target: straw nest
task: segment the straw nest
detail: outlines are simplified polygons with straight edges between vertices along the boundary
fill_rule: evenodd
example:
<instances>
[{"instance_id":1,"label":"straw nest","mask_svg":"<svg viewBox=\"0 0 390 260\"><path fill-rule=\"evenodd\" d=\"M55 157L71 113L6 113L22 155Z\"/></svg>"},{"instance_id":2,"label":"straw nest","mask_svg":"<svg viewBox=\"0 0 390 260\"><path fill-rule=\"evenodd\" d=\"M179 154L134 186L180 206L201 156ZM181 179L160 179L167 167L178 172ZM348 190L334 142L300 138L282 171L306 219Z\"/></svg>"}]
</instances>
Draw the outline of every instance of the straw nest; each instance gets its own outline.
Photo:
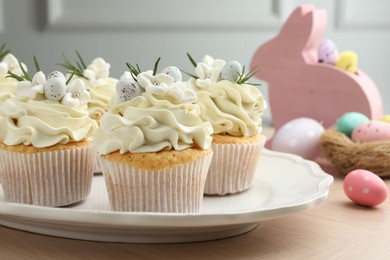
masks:
<instances>
[{"instance_id":1,"label":"straw nest","mask_svg":"<svg viewBox=\"0 0 390 260\"><path fill-rule=\"evenodd\" d=\"M342 133L333 129L329 129L324 132L322 136L321 142L327 157L344 175L348 174L351 171L357 169L364 169L372 172L381 177L390 177L390 141L386 141L366 142L362 143L353 141L348 137Z\"/></svg>"}]
</instances>

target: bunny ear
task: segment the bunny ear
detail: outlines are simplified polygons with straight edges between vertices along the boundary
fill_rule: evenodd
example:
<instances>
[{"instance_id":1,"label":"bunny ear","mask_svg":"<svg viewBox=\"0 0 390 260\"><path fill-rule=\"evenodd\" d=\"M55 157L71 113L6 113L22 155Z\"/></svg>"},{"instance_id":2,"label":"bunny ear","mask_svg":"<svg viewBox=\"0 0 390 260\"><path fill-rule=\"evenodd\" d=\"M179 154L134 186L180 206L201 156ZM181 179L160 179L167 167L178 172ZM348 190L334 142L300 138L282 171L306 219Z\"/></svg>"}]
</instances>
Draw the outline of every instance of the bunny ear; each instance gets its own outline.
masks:
<instances>
[{"instance_id":1,"label":"bunny ear","mask_svg":"<svg viewBox=\"0 0 390 260\"><path fill-rule=\"evenodd\" d=\"M289 42L291 50L298 50L302 51L305 60L309 63L318 62L317 51L320 43L323 37L326 28L327 18L326 10L316 9L315 5L301 5L292 13L283 26L278 36L279 37Z\"/></svg>"}]
</instances>

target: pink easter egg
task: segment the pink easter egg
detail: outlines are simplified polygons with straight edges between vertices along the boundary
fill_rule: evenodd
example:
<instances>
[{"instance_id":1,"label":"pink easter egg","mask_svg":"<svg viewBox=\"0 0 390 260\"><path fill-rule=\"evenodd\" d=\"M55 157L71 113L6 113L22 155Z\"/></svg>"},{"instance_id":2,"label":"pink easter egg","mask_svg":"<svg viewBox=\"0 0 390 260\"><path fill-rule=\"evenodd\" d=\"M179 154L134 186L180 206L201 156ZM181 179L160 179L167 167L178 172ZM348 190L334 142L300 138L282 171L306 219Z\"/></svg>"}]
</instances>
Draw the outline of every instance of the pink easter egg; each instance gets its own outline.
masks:
<instances>
[{"instance_id":1,"label":"pink easter egg","mask_svg":"<svg viewBox=\"0 0 390 260\"><path fill-rule=\"evenodd\" d=\"M272 141L272 150L276 151L296 154L306 159L310 160L314 160L318 155L320 151L320 140L321 136L324 131L323 127L320 123L315 120L308 118L298 118L288 122L281 127L275 134Z\"/></svg>"},{"instance_id":2,"label":"pink easter egg","mask_svg":"<svg viewBox=\"0 0 390 260\"><path fill-rule=\"evenodd\" d=\"M358 142L356 141L363 142L368 142L386 140L390 140L390 124L382 121L368 121L360 124L356 127L352 133L351 138L353 141Z\"/></svg>"},{"instance_id":3,"label":"pink easter egg","mask_svg":"<svg viewBox=\"0 0 390 260\"><path fill-rule=\"evenodd\" d=\"M379 177L373 173L366 170L358 169L352 171L348 173L344 180L344 191L348 198L354 202L361 205L366 206L375 206L383 202L387 198L388 189L384 181Z\"/></svg>"}]
</instances>

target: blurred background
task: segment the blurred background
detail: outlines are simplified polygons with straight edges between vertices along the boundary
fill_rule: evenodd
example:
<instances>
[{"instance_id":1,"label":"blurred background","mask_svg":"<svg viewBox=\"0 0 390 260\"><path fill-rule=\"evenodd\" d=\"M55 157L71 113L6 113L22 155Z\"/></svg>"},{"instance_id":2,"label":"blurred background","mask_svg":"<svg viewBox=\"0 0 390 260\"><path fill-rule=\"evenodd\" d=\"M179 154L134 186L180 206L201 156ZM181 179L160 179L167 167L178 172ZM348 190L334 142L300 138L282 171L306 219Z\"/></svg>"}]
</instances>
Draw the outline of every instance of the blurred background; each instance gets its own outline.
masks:
<instances>
[{"instance_id":1,"label":"blurred background","mask_svg":"<svg viewBox=\"0 0 390 260\"><path fill-rule=\"evenodd\" d=\"M64 70L56 64L62 61L62 52L71 59L75 58L75 50L79 51L87 64L97 57L101 57L111 64L111 77L119 78L127 68L124 62L138 63L142 69L150 69L158 57L162 57L160 69L171 64L188 71L194 71L186 56L187 51L197 60L200 60L206 54L226 60L237 60L248 66L257 47L275 36L291 12L299 5L305 3L311 3L328 11L328 27L325 37L334 40L340 51L353 50L359 55L359 68L367 73L377 85L382 96L386 114L390 114L390 0L308 0L304 1L292 0L199 0L195 1L175 0L167 0L163 1L151 0L136 1L132 0L0 0L0 43L6 43L16 57L34 71L32 55L37 55L43 69L47 74L54 70ZM260 89L267 98L267 85L263 84ZM269 110L264 118L266 125L270 123Z\"/></svg>"}]
</instances>

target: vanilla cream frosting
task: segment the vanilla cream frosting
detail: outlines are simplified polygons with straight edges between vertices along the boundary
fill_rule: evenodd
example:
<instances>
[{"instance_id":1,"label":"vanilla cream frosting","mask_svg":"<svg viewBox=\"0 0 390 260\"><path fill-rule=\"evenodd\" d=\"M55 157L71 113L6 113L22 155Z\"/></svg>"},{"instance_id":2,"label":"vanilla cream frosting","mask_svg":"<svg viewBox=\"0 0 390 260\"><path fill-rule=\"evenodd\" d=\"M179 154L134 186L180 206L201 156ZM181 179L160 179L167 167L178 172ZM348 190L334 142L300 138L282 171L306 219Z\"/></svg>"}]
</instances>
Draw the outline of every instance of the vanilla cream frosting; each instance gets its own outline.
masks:
<instances>
[{"instance_id":1,"label":"vanilla cream frosting","mask_svg":"<svg viewBox=\"0 0 390 260\"><path fill-rule=\"evenodd\" d=\"M204 149L208 149L211 143L212 125L208 122L203 122L199 116L199 106L190 103L196 101L196 96L193 90L187 88L186 84L182 82L175 82L162 74L152 75L151 70L137 75L138 82L144 90L143 94L121 104L117 99L116 105L102 116L100 123L100 127L96 132L94 136L94 143L97 149L100 154L108 154L115 151L122 153L130 152L134 153L151 152L156 152L164 150L182 150L187 148L196 146Z\"/></svg>"},{"instance_id":2,"label":"vanilla cream frosting","mask_svg":"<svg viewBox=\"0 0 390 260\"><path fill-rule=\"evenodd\" d=\"M111 100L115 93L115 86L118 80L110 77L109 76L110 64L100 57L93 60L83 72L83 75L88 79L83 79L87 89L89 91L91 98L90 102L88 104L88 112L91 118L98 119L102 116L104 112L109 110L111 107Z\"/></svg>"},{"instance_id":3,"label":"vanilla cream frosting","mask_svg":"<svg viewBox=\"0 0 390 260\"><path fill-rule=\"evenodd\" d=\"M13 97L15 93L15 89L16 87L17 81L11 78L5 78L5 76L1 75L0 76L0 105L7 99Z\"/></svg>"},{"instance_id":4,"label":"vanilla cream frosting","mask_svg":"<svg viewBox=\"0 0 390 260\"><path fill-rule=\"evenodd\" d=\"M69 142L80 141L85 140L92 136L97 126L96 121L90 118L86 110L81 107L72 107L66 106L57 102L45 99L37 100L26 97L16 96L5 101L2 105L2 113L0 116L0 140L7 145L16 145L18 144L31 145L38 148L47 147L57 144L65 144Z\"/></svg>"},{"instance_id":5,"label":"vanilla cream frosting","mask_svg":"<svg viewBox=\"0 0 390 260\"><path fill-rule=\"evenodd\" d=\"M107 111L111 108L111 100L115 93L115 86L117 82L117 79L111 78L106 78L102 84L96 85L91 84L88 80L83 79L87 89L91 97L90 101L88 103L88 112L90 117L94 119L98 119Z\"/></svg>"},{"instance_id":6,"label":"vanilla cream frosting","mask_svg":"<svg viewBox=\"0 0 390 260\"><path fill-rule=\"evenodd\" d=\"M238 84L227 80L197 79L191 78L188 83L191 88L197 93L198 99L197 103L200 107L201 111L200 117L205 121L209 121L213 125L214 134L228 134L234 136L242 136L247 137L255 135L261 132L262 128L262 121L261 117L265 108L265 103L261 92L254 86L246 84Z\"/></svg>"}]
</instances>

